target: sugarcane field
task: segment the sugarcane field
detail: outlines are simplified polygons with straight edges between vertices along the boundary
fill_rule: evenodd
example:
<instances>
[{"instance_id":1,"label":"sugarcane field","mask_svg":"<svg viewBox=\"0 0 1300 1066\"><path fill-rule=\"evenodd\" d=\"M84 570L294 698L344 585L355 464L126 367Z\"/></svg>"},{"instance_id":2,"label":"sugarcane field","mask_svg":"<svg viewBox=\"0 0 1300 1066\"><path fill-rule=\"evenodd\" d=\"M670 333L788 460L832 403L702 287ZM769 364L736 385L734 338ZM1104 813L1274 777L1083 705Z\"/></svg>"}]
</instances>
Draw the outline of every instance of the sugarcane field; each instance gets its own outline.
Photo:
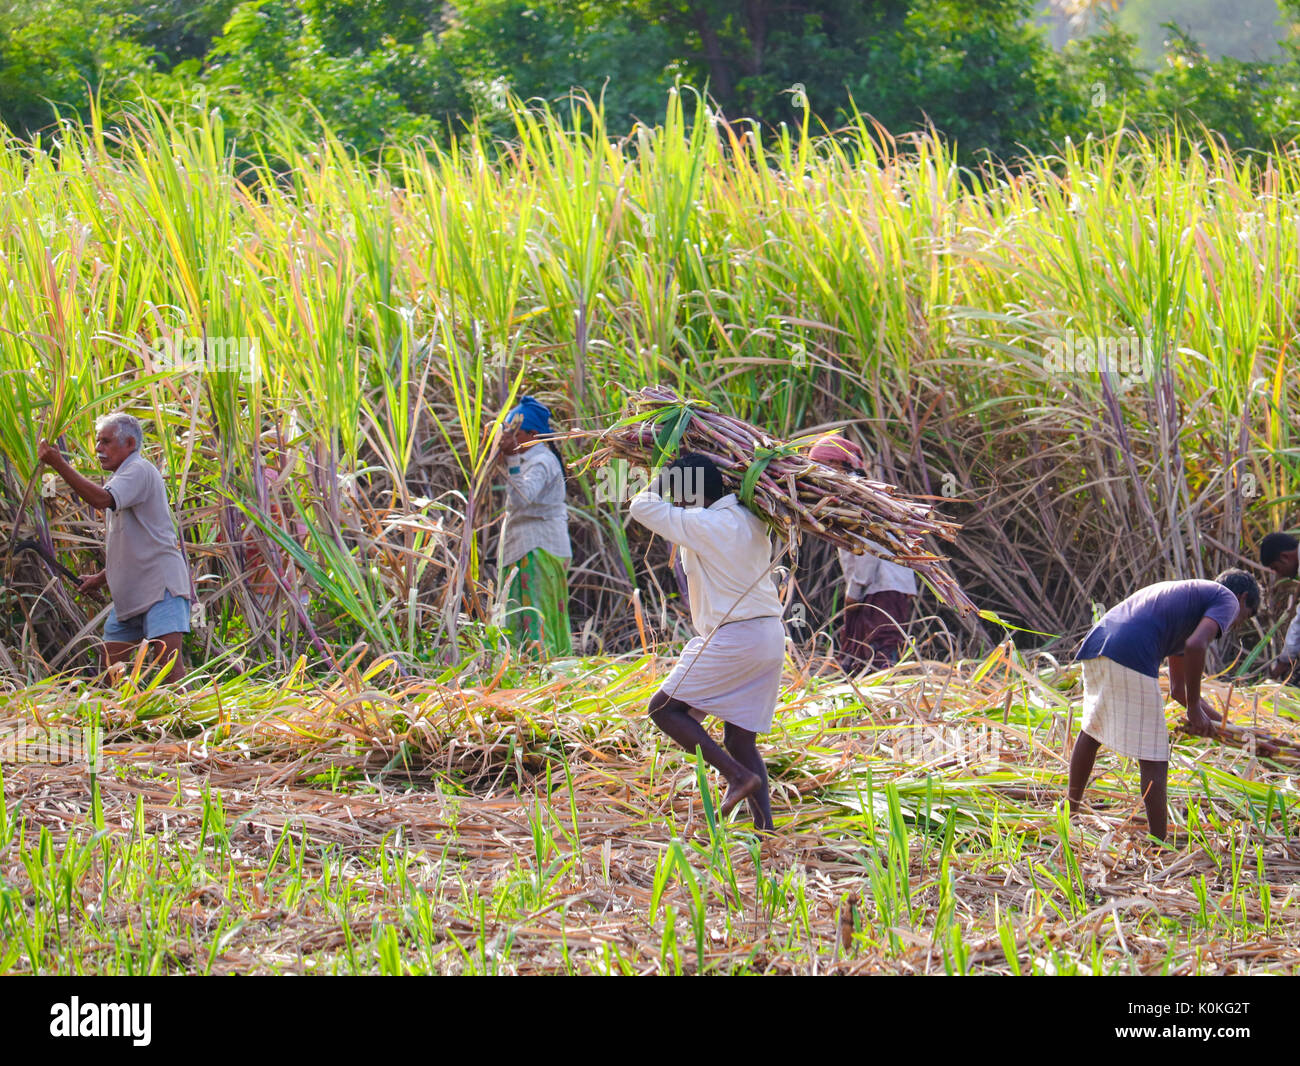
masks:
<instances>
[{"instance_id":1,"label":"sugarcane field","mask_svg":"<svg viewBox=\"0 0 1300 1066\"><path fill-rule=\"evenodd\" d=\"M1297 606L1300 381L1291 347L1300 304L1300 150L1239 151L1202 126L1157 136L1132 127L1024 154L1014 167L968 161L936 130L890 131L861 111L834 125L742 122L683 85L663 90L645 121L616 128L600 95L504 100L502 126L464 125L453 139L395 138L369 156L304 113L261 111L256 152L227 125L217 96L177 110L143 96L121 117L67 117L38 137L7 133L0 187L0 874L0 973L12 975L742 975L1267 976L1300 969L1300 610Z\"/></svg>"}]
</instances>

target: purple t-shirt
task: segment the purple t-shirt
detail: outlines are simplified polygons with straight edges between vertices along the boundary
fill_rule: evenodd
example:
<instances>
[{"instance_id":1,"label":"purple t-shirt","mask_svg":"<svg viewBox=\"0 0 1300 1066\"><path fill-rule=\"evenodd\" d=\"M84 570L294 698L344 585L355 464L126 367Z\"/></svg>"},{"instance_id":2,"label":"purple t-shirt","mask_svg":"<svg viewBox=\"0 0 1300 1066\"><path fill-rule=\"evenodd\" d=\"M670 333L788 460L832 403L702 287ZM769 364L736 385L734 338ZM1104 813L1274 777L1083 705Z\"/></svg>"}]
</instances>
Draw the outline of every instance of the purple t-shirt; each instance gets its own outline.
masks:
<instances>
[{"instance_id":1,"label":"purple t-shirt","mask_svg":"<svg viewBox=\"0 0 1300 1066\"><path fill-rule=\"evenodd\" d=\"M1216 621L1221 636L1235 620L1239 607L1236 595L1219 583L1207 580L1180 580L1157 583L1141 589L1108 611L1086 635L1076 655L1076 661L1104 657L1147 676L1158 677L1160 664L1168 655L1182 655L1185 642L1204 617Z\"/></svg>"}]
</instances>

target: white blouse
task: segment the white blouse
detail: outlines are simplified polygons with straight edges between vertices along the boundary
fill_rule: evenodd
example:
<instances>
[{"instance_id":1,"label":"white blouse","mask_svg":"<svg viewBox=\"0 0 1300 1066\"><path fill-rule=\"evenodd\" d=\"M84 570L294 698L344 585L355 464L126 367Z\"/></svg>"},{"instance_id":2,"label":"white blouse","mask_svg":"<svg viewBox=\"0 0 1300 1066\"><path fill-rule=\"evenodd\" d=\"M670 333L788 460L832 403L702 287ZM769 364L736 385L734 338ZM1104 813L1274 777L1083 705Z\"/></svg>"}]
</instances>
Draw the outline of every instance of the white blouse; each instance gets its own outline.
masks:
<instances>
[{"instance_id":1,"label":"white blouse","mask_svg":"<svg viewBox=\"0 0 1300 1066\"><path fill-rule=\"evenodd\" d=\"M539 442L506 459L506 511L502 535L501 566L508 567L536 548L562 558L570 558L572 553L569 535L563 471L560 462L546 444Z\"/></svg>"}]
</instances>

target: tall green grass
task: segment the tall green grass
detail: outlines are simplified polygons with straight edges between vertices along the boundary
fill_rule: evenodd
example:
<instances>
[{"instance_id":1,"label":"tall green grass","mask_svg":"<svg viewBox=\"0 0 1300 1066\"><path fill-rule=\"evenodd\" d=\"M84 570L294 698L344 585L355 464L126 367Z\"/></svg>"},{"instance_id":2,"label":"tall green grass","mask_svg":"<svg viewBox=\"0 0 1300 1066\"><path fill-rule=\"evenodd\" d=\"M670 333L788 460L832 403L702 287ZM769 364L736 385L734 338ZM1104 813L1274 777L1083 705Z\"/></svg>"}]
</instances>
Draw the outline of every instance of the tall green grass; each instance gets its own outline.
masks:
<instances>
[{"instance_id":1,"label":"tall green grass","mask_svg":"<svg viewBox=\"0 0 1300 1066\"><path fill-rule=\"evenodd\" d=\"M55 148L7 142L0 167L0 272L9 295L0 314L0 439L5 539L31 529L88 568L97 533L83 509L41 497L33 463L38 437L57 435L87 466L93 417L124 405L152 420L148 453L165 467L213 626L209 648L379 644L417 664L486 614L490 525L499 504L488 459L497 415L523 390L542 396L563 426L596 427L616 410L624 389L665 381L788 436L817 425L850 423L877 452L882 476L936 497L968 527L954 551L956 570L978 600L1031 629L1068 636L1133 587L1159 578L1212 574L1288 518L1300 462L1291 428L1299 388L1286 349L1300 301L1300 156L1234 156L1212 141L1118 134L1028 161L1018 173L964 171L934 138L895 139L862 117L834 132L725 125L685 89L669 95L662 122L613 139L589 100L561 112L515 103L515 138L500 144L471 129L452 146L392 144L381 168L364 164L333 136L310 143L287 117L275 117L277 163L242 156L213 107L174 115L147 109L127 128L63 126ZM636 558L618 512L575 486L575 618L616 648L639 642L626 610ZM243 529L276 526L273 504L307 524L309 536L266 535L266 550L294 554L316 597L309 615L270 625L254 618L244 583ZM1068 335L1149 339L1155 372L1138 383L1044 370L1047 343ZM261 374L175 372L156 360L159 343L174 335L249 339ZM72 600L38 606L30 593L5 611L59 645L76 631ZM814 572L829 556L810 548L800 571L816 618L830 614L832 585ZM290 475L274 501L266 487L267 433L285 441Z\"/></svg>"}]
</instances>

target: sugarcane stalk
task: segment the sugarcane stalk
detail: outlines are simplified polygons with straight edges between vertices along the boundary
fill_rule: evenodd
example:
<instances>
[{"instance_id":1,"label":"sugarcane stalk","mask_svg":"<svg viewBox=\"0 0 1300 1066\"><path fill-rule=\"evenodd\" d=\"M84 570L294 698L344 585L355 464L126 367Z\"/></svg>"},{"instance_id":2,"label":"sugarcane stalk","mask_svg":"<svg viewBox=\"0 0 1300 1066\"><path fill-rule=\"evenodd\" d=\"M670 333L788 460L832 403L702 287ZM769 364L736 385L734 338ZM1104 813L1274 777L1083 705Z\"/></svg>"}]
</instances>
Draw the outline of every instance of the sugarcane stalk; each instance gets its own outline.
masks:
<instances>
[{"instance_id":1,"label":"sugarcane stalk","mask_svg":"<svg viewBox=\"0 0 1300 1066\"><path fill-rule=\"evenodd\" d=\"M1300 745L1258 730L1223 722L1217 725L1214 732L1211 736L1222 743L1241 748L1251 747L1255 754L1284 761L1300 761ZM1189 737L1204 736L1193 732L1183 723L1176 728L1178 732Z\"/></svg>"},{"instance_id":2,"label":"sugarcane stalk","mask_svg":"<svg viewBox=\"0 0 1300 1066\"><path fill-rule=\"evenodd\" d=\"M946 568L945 558L926 549L919 539L929 534L953 541L961 527L937 514L927 497L909 496L887 483L843 473L801 454L773 455L755 478L750 508L784 537L796 536L801 529L857 554L867 553L906 564L926 578L941 598L961 612L976 609ZM738 491L760 448L777 452L788 446L753 426L702 404L688 404L668 386L649 386L629 397L628 413L643 420L615 425L600 435L586 465L599 465L615 457L644 464L653 450L663 422L675 416L663 412L689 406L693 414L679 442L680 449L704 455L716 464L731 491Z\"/></svg>"}]
</instances>

